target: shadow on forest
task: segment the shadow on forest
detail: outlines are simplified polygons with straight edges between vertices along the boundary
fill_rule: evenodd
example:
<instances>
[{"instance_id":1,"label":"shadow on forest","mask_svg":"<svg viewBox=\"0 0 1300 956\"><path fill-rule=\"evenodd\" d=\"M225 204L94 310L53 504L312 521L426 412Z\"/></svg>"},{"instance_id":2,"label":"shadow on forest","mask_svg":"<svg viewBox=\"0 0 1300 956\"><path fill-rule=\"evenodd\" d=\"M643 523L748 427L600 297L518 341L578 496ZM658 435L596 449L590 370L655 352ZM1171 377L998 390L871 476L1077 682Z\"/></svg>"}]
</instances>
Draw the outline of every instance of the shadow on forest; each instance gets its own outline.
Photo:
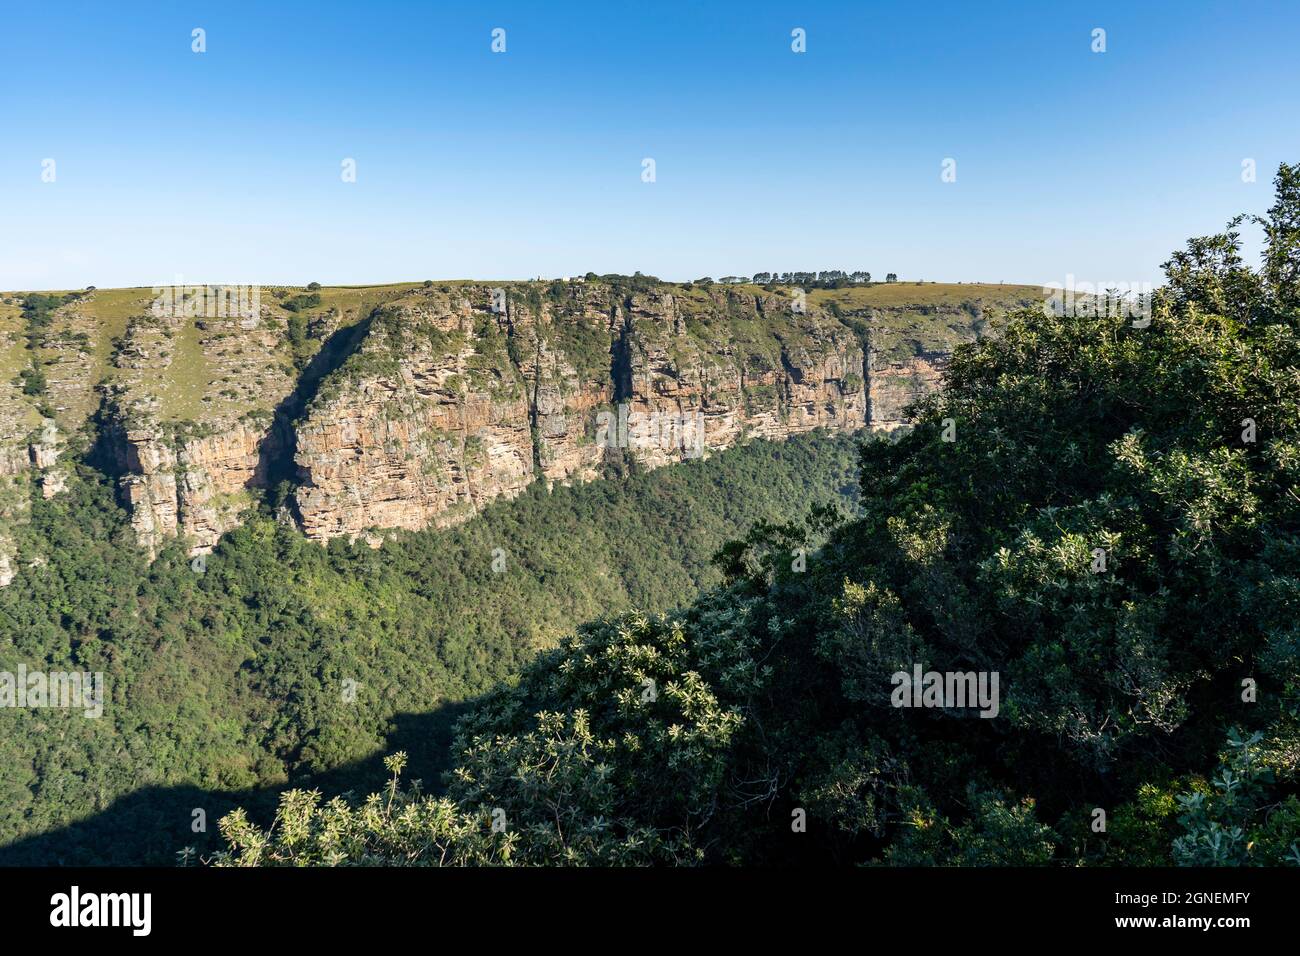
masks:
<instances>
[{"instance_id":1,"label":"shadow on forest","mask_svg":"<svg viewBox=\"0 0 1300 956\"><path fill-rule=\"evenodd\" d=\"M358 797L380 789L390 776L381 763L385 755L404 750L410 757L402 780L421 779L426 793L442 791L441 774L450 769L453 725L473 702L448 703L429 713L396 715L384 748L364 759L322 773L295 778L282 785L241 790L208 790L191 785L146 787L116 800L106 809L77 822L0 847L0 866L173 865L179 850L192 846L202 858L223 847L216 821L235 808L244 806L252 820L264 826L271 822L281 793L289 789L319 789L325 798L351 791ZM200 807L206 812L206 832L192 832L193 811Z\"/></svg>"}]
</instances>

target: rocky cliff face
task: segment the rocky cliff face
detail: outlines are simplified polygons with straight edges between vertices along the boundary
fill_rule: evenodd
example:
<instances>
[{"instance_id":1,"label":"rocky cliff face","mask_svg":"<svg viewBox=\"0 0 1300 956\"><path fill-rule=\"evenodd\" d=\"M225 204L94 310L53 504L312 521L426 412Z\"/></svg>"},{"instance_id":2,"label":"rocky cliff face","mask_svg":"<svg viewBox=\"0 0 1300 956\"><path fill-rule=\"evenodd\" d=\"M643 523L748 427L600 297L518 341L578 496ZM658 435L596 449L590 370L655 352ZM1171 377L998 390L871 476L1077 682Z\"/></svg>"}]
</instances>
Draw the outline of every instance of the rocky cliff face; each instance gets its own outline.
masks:
<instances>
[{"instance_id":1,"label":"rocky cliff face","mask_svg":"<svg viewBox=\"0 0 1300 956\"><path fill-rule=\"evenodd\" d=\"M495 498L516 495L533 480L571 481L592 479L607 456L628 456L652 468L728 447L749 436L778 438L819 427L853 430L867 425L862 348L851 331L822 313L795 313L788 301L725 290L690 296L671 290L623 294L615 288L574 283L539 296L534 289L495 290L477 286L413 293L375 313L364 342L330 380L295 427L299 486L294 494L302 527L310 537L358 536L371 529L442 526L462 520Z\"/></svg>"},{"instance_id":2,"label":"rocky cliff face","mask_svg":"<svg viewBox=\"0 0 1300 956\"><path fill-rule=\"evenodd\" d=\"M222 534L239 523L239 514L253 502L250 491L265 488L262 453L275 443L276 433L245 422L224 423L220 433L174 431L148 415L130 415L117 423L112 443L122 475L118 482L123 500L130 511L138 542L152 554L170 537L183 535L191 542L191 553L209 552Z\"/></svg>"},{"instance_id":3,"label":"rocky cliff face","mask_svg":"<svg viewBox=\"0 0 1300 956\"><path fill-rule=\"evenodd\" d=\"M874 431L889 431L905 426L908 421L907 408L940 387L948 362L947 352L923 352L898 361L883 360L873 353L869 373L869 424Z\"/></svg>"},{"instance_id":4,"label":"rocky cliff face","mask_svg":"<svg viewBox=\"0 0 1300 956\"><path fill-rule=\"evenodd\" d=\"M104 390L105 444L120 476L119 486L141 545L153 554L167 538L182 535L190 542L192 554L210 551L222 533L238 524L239 514L253 502L252 491L264 488L267 463L277 448L279 432L272 427L274 406L292 394L294 381L283 332L261 316L191 316L169 313L140 315L130 323L115 359L117 376Z\"/></svg>"},{"instance_id":5,"label":"rocky cliff face","mask_svg":"<svg viewBox=\"0 0 1300 956\"><path fill-rule=\"evenodd\" d=\"M13 428L0 433L9 437L0 443L0 587L9 585L17 574L20 558L15 531L27 518L30 508L30 496L34 488L46 500L66 489L66 463L60 459L67 445L54 419L42 417L14 394L4 395L5 389L0 388L0 406L6 409L0 416L0 429ZM3 405L7 396L11 404Z\"/></svg>"},{"instance_id":6,"label":"rocky cliff face","mask_svg":"<svg viewBox=\"0 0 1300 956\"><path fill-rule=\"evenodd\" d=\"M621 313L623 324L619 359L627 374L619 398L627 404L626 446L635 457L651 468L729 446L750 437L777 439L819 427L853 430L866 426L862 347L851 331L821 312L796 311L797 302L776 296L748 294L733 290L710 290L704 297L665 293L634 296Z\"/></svg>"},{"instance_id":7,"label":"rocky cliff face","mask_svg":"<svg viewBox=\"0 0 1300 956\"><path fill-rule=\"evenodd\" d=\"M160 312L145 289L85 293L61 309L39 359L49 371L48 399L22 395L8 375L0 388L0 584L11 580L17 566L13 535L34 484L47 497L62 488L69 434L82 428L98 402L96 449L114 474L141 545L151 553L178 536L193 554L206 551L276 484L286 492L287 511L311 539L375 537L384 529L444 527L464 520L497 498L517 495L533 481L591 481L616 459L654 468L721 450L753 437L779 439L815 428L888 430L906 424L906 406L939 385L951 346L981 334L988 312L1028 300L1024 287L877 287L798 294L793 290L740 286L678 285L626 278L607 281L504 284L451 283L318 291L268 290L253 312L215 315L184 293ZM25 363L15 299L0 299L0 359Z\"/></svg>"},{"instance_id":8,"label":"rocky cliff face","mask_svg":"<svg viewBox=\"0 0 1300 956\"><path fill-rule=\"evenodd\" d=\"M619 335L618 320L603 289L574 285L566 287L563 302L546 301L539 295L508 295L495 306L504 313L511 340L510 353L519 370L528 397L536 474L552 482L588 481L598 476L605 451L595 442L595 417L615 403L615 385L611 373L613 343ZM492 290L471 290L481 295L501 296Z\"/></svg>"},{"instance_id":9,"label":"rocky cliff face","mask_svg":"<svg viewBox=\"0 0 1300 956\"><path fill-rule=\"evenodd\" d=\"M26 437L40 419L35 410L28 408L19 389L7 381L0 381L0 460L0 586L5 586L12 582L17 572L19 558L15 530L28 514L31 474L31 461Z\"/></svg>"},{"instance_id":10,"label":"rocky cliff face","mask_svg":"<svg viewBox=\"0 0 1300 956\"><path fill-rule=\"evenodd\" d=\"M302 528L308 536L319 539L360 534L368 529L443 526L468 517L493 498L518 494L534 477L529 403L521 374L508 357L505 321L471 296L435 292L381 308L372 317L364 342L324 385L294 428L299 485L293 494Z\"/></svg>"},{"instance_id":11,"label":"rocky cliff face","mask_svg":"<svg viewBox=\"0 0 1300 956\"><path fill-rule=\"evenodd\" d=\"M22 387L20 373L31 365L23 319L16 302L0 300L0 588L12 582L24 561L39 560L40 555L20 555L18 531L29 515L31 496L34 492L48 499L62 491L66 480L64 454L67 442L56 422L37 398Z\"/></svg>"}]
</instances>

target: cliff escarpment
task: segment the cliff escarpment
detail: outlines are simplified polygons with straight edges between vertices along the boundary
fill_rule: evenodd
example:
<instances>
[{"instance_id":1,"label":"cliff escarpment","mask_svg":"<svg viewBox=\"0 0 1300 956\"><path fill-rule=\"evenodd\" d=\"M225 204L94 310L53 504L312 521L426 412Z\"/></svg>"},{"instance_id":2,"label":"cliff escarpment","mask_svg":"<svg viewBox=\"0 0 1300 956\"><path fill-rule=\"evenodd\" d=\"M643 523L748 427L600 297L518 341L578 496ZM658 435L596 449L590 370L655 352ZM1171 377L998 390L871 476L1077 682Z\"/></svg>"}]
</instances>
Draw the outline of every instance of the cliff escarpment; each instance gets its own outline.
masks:
<instances>
[{"instance_id":1,"label":"cliff escarpment","mask_svg":"<svg viewBox=\"0 0 1300 956\"><path fill-rule=\"evenodd\" d=\"M905 424L908 404L939 386L950 348L983 334L995 313L1034 301L1036 291L1025 287L894 284L811 291L752 285L672 284L637 276L520 283L447 282L359 288L264 289L237 311L214 307L213 287L191 287L158 304L157 290L98 290L52 295L0 295L0 584L12 579L19 561L14 535L30 493L58 494L69 455L88 455L113 477L142 547L152 553L176 537L195 555L207 551L253 507L271 505L312 539L379 538L384 530L445 527L467 519L495 499L517 495L534 481L569 483L597 479L610 466L660 467L758 438L777 440L816 428L889 430Z\"/></svg>"},{"instance_id":2,"label":"cliff escarpment","mask_svg":"<svg viewBox=\"0 0 1300 956\"><path fill-rule=\"evenodd\" d=\"M370 529L439 527L462 520L498 497L516 495L535 479L565 482L594 478L608 457L627 457L652 468L729 447L749 436L779 438L821 426L851 431L866 426L862 347L852 331L823 313L796 314L781 297L719 290L696 296L670 289L629 292L605 284L567 283L540 294L536 288L475 286L414 291L380 307L362 344L321 388L294 427L298 484L293 496L303 530L311 537L357 536Z\"/></svg>"}]
</instances>

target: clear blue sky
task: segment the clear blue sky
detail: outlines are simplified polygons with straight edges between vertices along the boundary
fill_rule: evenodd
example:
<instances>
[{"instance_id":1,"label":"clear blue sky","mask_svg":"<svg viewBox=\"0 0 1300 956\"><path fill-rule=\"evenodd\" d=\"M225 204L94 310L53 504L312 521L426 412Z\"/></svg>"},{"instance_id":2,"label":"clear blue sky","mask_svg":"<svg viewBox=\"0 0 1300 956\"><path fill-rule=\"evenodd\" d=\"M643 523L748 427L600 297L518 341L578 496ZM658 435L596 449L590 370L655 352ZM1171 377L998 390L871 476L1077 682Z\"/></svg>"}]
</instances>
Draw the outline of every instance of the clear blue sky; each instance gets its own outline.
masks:
<instances>
[{"instance_id":1,"label":"clear blue sky","mask_svg":"<svg viewBox=\"0 0 1300 956\"><path fill-rule=\"evenodd\" d=\"M510 278L637 270L671 279L838 267L942 281L1148 281L1186 237L1216 230L1233 213L1267 208L1276 163L1300 158L1300 3L844 2L362 3L9 2L0 15L0 289L160 284L164 281L337 284L461 277ZM1257 160L1258 183L1241 182L1242 159ZM207 53L190 52L193 28L206 29ZM793 28L807 30L807 53L791 52ZM941 183L941 162L957 159L957 182ZM1107 53L1091 52L1093 28L1106 29ZM506 29L506 53L491 52L491 30ZM342 183L340 163L355 158L357 182ZM641 182L644 157L656 160L657 182ZM40 181L45 158L55 159L56 182Z\"/></svg>"}]
</instances>

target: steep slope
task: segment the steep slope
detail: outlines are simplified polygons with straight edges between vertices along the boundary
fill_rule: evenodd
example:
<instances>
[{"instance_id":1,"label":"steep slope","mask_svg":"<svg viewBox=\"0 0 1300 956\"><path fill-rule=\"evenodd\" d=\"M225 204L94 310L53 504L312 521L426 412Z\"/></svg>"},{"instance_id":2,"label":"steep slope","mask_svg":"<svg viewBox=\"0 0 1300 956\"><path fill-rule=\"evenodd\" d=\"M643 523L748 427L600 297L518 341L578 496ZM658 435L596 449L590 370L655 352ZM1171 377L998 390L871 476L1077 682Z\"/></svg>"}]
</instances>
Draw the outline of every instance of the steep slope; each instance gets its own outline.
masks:
<instances>
[{"instance_id":1,"label":"steep slope","mask_svg":"<svg viewBox=\"0 0 1300 956\"><path fill-rule=\"evenodd\" d=\"M132 320L116 360L118 375L104 390L106 439L121 477L120 488L142 546L153 553L166 537L182 534L190 539L196 552L210 550L222 533L237 524L237 515L253 502L248 490L263 486L262 452L265 445L275 440L268 403L284 399L293 389L292 369L285 355L284 336L255 317L194 318L181 315L147 316Z\"/></svg>"},{"instance_id":2,"label":"steep slope","mask_svg":"<svg viewBox=\"0 0 1300 956\"><path fill-rule=\"evenodd\" d=\"M999 312L1038 300L1032 286L890 284L809 291L773 286L663 283L649 278L613 276L546 283L446 282L369 287L243 289L201 286L4 296L0 308L0 376L6 399L0 423L0 472L8 486L0 505L0 580L13 577L13 527L22 520L30 477L38 476L47 495L60 488L58 457L93 450L115 479L141 546L152 556L168 538L182 536L192 554L205 553L253 507L268 500L314 540L362 536L376 544L385 529L444 527L464 520L498 497L513 497L534 481L569 483L597 478L607 467L655 467L713 453L754 437L780 439L816 428L891 430L906 423L906 406L938 387L951 347L982 335ZM37 387L19 374L28 366L42 371Z\"/></svg>"},{"instance_id":3,"label":"steep slope","mask_svg":"<svg viewBox=\"0 0 1300 956\"><path fill-rule=\"evenodd\" d=\"M471 298L439 291L409 296L374 312L364 341L335 374L325 380L303 418L294 425L300 484L294 496L302 527L308 536L322 539L377 528L419 528L456 523L496 497L517 495L532 479L533 464L527 396L523 380L507 354L507 332L482 303L476 308Z\"/></svg>"},{"instance_id":4,"label":"steep slope","mask_svg":"<svg viewBox=\"0 0 1300 956\"><path fill-rule=\"evenodd\" d=\"M395 533L382 552L336 540L326 549L272 519L255 515L223 538L197 571L173 540L152 564L130 542L135 535L104 476L82 465L72 469L66 490L51 501L35 495L23 540L49 561L22 571L11 586L0 590L0 672L15 673L20 664L104 673L105 701L102 719L87 719L75 710L7 708L0 740L0 864L173 863L177 847L216 848L216 819L234 805L309 780L329 791L375 785L378 756L395 745L409 751L423 778L436 786L453 705L517 674L526 662L584 620L634 607L653 612L674 608L722 579L709 556L749 527L831 503L851 510L858 449L851 435L810 433L785 443L756 442L674 468L567 487L533 484L514 500L497 499L473 519L450 529ZM207 833L192 831L194 808L207 810ZM355 684L355 698L340 698L344 681Z\"/></svg>"},{"instance_id":5,"label":"steep slope","mask_svg":"<svg viewBox=\"0 0 1300 956\"><path fill-rule=\"evenodd\" d=\"M616 285L569 283L537 295L536 288L467 285L415 290L375 312L362 345L330 379L294 427L300 486L294 494L303 529L312 537L354 536L374 528L415 528L459 522L498 496L513 496L538 477L565 482L592 478L608 455L628 455L650 469L728 447L749 436L782 438L818 427L854 430L866 425L861 347L852 331L822 312L797 315L781 297L718 289L697 297L672 289L624 294Z\"/></svg>"},{"instance_id":6,"label":"steep slope","mask_svg":"<svg viewBox=\"0 0 1300 956\"><path fill-rule=\"evenodd\" d=\"M611 614L579 629L470 708L458 723L443 794L398 785L408 756L394 747L387 787L365 799L288 791L265 830L240 812L225 818L223 865L768 865L1297 867L1300 855L1300 344L1300 167L1280 167L1277 202L1259 222L1267 239L1258 271L1244 264L1235 217L1221 234L1193 239L1164 265L1168 282L1152 295L1150 323L1107 310L1018 311L997 334L948 356L944 390L920 403L908 434L859 446L860 509L845 522L818 508L804 521L757 525L717 556L730 582L671 615ZM925 327L896 358L919 375L941 331ZM905 316L863 311L858 320L900 326ZM868 351L883 356L892 345L871 334Z\"/></svg>"},{"instance_id":7,"label":"steep slope","mask_svg":"<svg viewBox=\"0 0 1300 956\"><path fill-rule=\"evenodd\" d=\"M194 554L209 552L222 534L234 527L267 487L273 465L289 439L277 423L277 410L291 405L303 383L300 367L310 354L311 332L321 337L341 326L355 324L360 314L399 290L337 290L313 304L319 308L310 330L291 289L256 290L200 286L165 290L136 290L129 301L96 290L73 309L119 323L121 328L98 384L101 450L119 480L119 490L141 545L152 554L169 537L185 535Z\"/></svg>"}]
</instances>

